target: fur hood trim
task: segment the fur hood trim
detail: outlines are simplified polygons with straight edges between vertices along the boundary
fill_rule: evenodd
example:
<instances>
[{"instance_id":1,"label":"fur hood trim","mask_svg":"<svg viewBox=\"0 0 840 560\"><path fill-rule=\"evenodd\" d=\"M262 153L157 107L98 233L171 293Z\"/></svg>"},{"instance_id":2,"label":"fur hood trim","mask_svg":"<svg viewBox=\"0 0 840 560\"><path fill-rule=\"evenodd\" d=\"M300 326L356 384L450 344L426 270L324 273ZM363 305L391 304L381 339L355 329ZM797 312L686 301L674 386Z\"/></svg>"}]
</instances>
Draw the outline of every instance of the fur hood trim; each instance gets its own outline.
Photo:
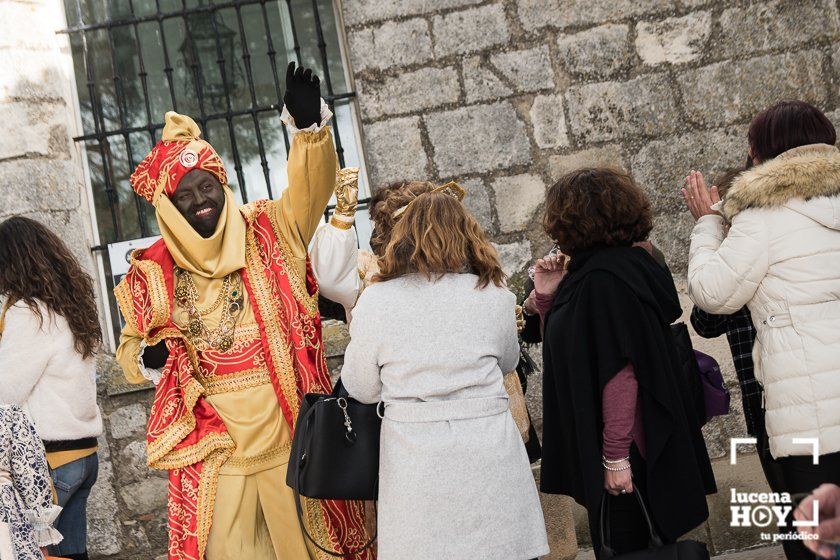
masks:
<instances>
[{"instance_id":1,"label":"fur hood trim","mask_svg":"<svg viewBox=\"0 0 840 560\"><path fill-rule=\"evenodd\" d=\"M817 197L835 196L840 195L840 151L837 147L824 144L813 144L792 149L763 164L742 173L735 181L725 196L723 204L723 215L729 220L742 211L752 208L770 208L781 207L794 198L807 200Z\"/></svg>"}]
</instances>

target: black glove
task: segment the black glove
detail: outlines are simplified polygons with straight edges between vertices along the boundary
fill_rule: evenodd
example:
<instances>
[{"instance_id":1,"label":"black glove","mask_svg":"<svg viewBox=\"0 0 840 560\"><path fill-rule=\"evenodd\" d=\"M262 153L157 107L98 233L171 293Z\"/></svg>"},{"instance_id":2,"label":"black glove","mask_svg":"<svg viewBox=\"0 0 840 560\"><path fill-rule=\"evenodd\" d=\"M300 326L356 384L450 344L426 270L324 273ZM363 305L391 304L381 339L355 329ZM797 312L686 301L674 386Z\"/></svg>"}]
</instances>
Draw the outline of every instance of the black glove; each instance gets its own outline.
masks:
<instances>
[{"instance_id":1,"label":"black glove","mask_svg":"<svg viewBox=\"0 0 840 560\"><path fill-rule=\"evenodd\" d=\"M289 112L293 116L297 129L303 129L320 122L320 79L310 69L301 67L296 69L296 62L291 62L287 68L286 83L286 91L284 97L284 102Z\"/></svg>"},{"instance_id":2,"label":"black glove","mask_svg":"<svg viewBox=\"0 0 840 560\"><path fill-rule=\"evenodd\" d=\"M159 369L164 366L169 356L169 352L164 339L162 340L154 346L147 346L144 350L142 356L142 360L145 367L153 369Z\"/></svg>"}]
</instances>

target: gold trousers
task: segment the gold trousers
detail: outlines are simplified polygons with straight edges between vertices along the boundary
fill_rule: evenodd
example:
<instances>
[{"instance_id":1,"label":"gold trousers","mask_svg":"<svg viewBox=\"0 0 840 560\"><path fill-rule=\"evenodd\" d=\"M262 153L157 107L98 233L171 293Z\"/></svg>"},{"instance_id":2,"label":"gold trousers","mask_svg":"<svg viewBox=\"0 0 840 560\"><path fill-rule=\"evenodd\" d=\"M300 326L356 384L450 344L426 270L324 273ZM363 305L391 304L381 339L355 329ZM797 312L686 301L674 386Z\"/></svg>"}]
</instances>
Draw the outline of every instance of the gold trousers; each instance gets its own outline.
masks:
<instances>
[{"instance_id":1,"label":"gold trousers","mask_svg":"<svg viewBox=\"0 0 840 560\"><path fill-rule=\"evenodd\" d=\"M249 475L219 475L217 491L211 528L206 549L206 560L317 560L314 548L301 531L297 517L292 490L285 483L287 467L285 464Z\"/></svg>"}]
</instances>

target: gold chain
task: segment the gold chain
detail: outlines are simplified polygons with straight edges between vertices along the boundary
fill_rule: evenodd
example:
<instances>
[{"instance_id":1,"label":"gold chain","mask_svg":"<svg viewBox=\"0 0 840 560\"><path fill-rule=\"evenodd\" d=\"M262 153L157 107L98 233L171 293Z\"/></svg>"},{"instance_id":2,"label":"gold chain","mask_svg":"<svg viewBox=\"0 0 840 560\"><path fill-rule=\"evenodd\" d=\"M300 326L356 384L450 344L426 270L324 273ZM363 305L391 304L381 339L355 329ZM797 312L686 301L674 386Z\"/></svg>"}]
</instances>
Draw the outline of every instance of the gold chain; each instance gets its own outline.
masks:
<instances>
[{"instance_id":1,"label":"gold chain","mask_svg":"<svg viewBox=\"0 0 840 560\"><path fill-rule=\"evenodd\" d=\"M188 318L188 331L191 339L226 353L233 346L235 329L238 316L241 313L244 301L241 278L236 271L223 278L221 292L212 305L206 309L200 310L197 305L199 295L197 287L190 273L176 267L177 284L175 291L175 297L182 308L186 311ZM215 329L209 329L201 318L208 315L220 307L222 305L222 313L219 324Z\"/></svg>"}]
</instances>

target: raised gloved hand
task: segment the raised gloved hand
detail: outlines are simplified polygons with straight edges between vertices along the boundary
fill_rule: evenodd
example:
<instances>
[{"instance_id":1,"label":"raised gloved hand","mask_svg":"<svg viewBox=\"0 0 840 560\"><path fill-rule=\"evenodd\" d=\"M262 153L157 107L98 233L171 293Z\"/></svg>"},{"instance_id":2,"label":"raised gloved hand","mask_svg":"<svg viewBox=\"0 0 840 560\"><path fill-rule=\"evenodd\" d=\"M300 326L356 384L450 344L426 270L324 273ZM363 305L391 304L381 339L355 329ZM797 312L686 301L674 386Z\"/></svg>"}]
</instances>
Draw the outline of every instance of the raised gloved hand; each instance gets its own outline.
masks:
<instances>
[{"instance_id":1,"label":"raised gloved hand","mask_svg":"<svg viewBox=\"0 0 840 560\"><path fill-rule=\"evenodd\" d=\"M348 218L354 218L358 203L358 182L359 168L344 168L338 172L336 189L335 187L336 201L335 214Z\"/></svg>"},{"instance_id":2,"label":"raised gloved hand","mask_svg":"<svg viewBox=\"0 0 840 560\"><path fill-rule=\"evenodd\" d=\"M297 69L295 62L291 62L287 68L286 83L286 91L284 97L284 102L295 123L296 128L303 130L312 125L320 122L321 107L320 80L318 76L313 73L311 69L301 67Z\"/></svg>"}]
</instances>

